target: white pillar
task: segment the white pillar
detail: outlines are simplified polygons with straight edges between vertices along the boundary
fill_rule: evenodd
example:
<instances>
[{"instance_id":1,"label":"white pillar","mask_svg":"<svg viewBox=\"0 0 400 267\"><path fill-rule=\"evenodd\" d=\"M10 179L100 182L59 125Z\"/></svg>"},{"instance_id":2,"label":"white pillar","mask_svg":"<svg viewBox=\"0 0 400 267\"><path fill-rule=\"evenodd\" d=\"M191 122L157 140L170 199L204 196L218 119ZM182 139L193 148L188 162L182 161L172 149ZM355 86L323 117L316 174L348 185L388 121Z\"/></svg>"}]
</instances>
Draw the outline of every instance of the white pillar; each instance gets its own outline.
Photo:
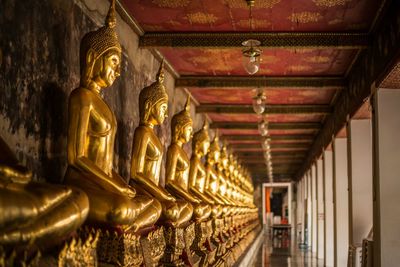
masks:
<instances>
[{"instance_id":1,"label":"white pillar","mask_svg":"<svg viewBox=\"0 0 400 267\"><path fill-rule=\"evenodd\" d=\"M312 245L312 196L311 183L312 185L311 178L311 171L308 171L307 174L307 243L308 247L311 247Z\"/></svg>"},{"instance_id":2,"label":"white pillar","mask_svg":"<svg viewBox=\"0 0 400 267\"><path fill-rule=\"evenodd\" d=\"M348 126L348 146L349 164L348 168L349 184L349 224L350 244L358 247L362 245L362 240L367 237L368 233L371 231L373 223L373 219L372 180L372 128L370 119L365 119L361 120L351 120Z\"/></svg>"},{"instance_id":3,"label":"white pillar","mask_svg":"<svg viewBox=\"0 0 400 267\"><path fill-rule=\"evenodd\" d=\"M334 237L335 243L335 266L340 267L347 266L349 236L348 223L348 188L347 165L347 138L338 138L334 140L333 150L334 174L333 178L334 182L334 205L335 227Z\"/></svg>"},{"instance_id":4,"label":"white pillar","mask_svg":"<svg viewBox=\"0 0 400 267\"><path fill-rule=\"evenodd\" d=\"M324 260L325 266L330 267L334 267L334 231L333 208L333 182L332 177L333 173L332 164L332 151L324 151L323 162L324 166L325 192L325 197L324 201L325 207L325 256Z\"/></svg>"},{"instance_id":5,"label":"white pillar","mask_svg":"<svg viewBox=\"0 0 400 267\"><path fill-rule=\"evenodd\" d=\"M311 225L312 233L312 243L311 241L312 247L312 252L315 253L317 252L317 201L316 194L317 190L316 183L316 168L315 164L313 164L311 170L311 180L312 206L312 227Z\"/></svg>"},{"instance_id":6,"label":"white pillar","mask_svg":"<svg viewBox=\"0 0 400 267\"><path fill-rule=\"evenodd\" d=\"M302 233L301 242L304 243L307 241L304 238L305 227L306 221L306 208L307 210L306 203L306 196L307 190L306 192L307 184L307 180L305 175L302 180L302 194L301 198L302 204L302 211L301 217L302 219L301 224L302 222L302 227L301 229Z\"/></svg>"},{"instance_id":7,"label":"white pillar","mask_svg":"<svg viewBox=\"0 0 400 267\"><path fill-rule=\"evenodd\" d=\"M303 233L303 218L302 214L304 213L303 208L303 200L304 202L303 195L304 179L302 178L301 180L297 182L297 186L296 205L297 206L296 213L297 220L295 221L297 222L296 229L296 236L298 239L298 243L302 243L303 241L300 233Z\"/></svg>"},{"instance_id":8,"label":"white pillar","mask_svg":"<svg viewBox=\"0 0 400 267\"><path fill-rule=\"evenodd\" d=\"M323 167L323 163L322 159L318 159L317 161L316 168L316 174L317 203L317 258L319 259L323 259L324 257L324 215L324 190Z\"/></svg>"},{"instance_id":9,"label":"white pillar","mask_svg":"<svg viewBox=\"0 0 400 267\"><path fill-rule=\"evenodd\" d=\"M374 97L374 114L373 119L374 127L374 132L373 136L374 140L374 195L374 267L399 266L400 260L400 144L399 140L400 132L400 90L379 89Z\"/></svg>"}]
</instances>

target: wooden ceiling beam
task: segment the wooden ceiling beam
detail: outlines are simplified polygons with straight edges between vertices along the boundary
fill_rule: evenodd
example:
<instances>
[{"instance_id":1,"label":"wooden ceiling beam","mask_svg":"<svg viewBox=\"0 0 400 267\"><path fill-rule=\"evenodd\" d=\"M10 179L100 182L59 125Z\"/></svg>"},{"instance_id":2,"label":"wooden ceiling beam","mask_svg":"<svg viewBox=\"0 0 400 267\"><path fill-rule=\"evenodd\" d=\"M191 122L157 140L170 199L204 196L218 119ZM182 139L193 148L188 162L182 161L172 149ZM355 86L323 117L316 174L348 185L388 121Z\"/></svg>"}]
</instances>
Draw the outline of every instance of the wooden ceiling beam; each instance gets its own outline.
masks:
<instances>
[{"instance_id":1,"label":"wooden ceiling beam","mask_svg":"<svg viewBox=\"0 0 400 267\"><path fill-rule=\"evenodd\" d=\"M283 130L302 129L306 129L319 130L321 127L321 123L315 122L301 122L281 123L272 122L268 124L268 129L271 130ZM217 128L222 129L258 129L258 124L256 123L250 122L252 123L244 122L214 122L210 124L210 128L217 129Z\"/></svg>"},{"instance_id":2,"label":"wooden ceiling beam","mask_svg":"<svg viewBox=\"0 0 400 267\"><path fill-rule=\"evenodd\" d=\"M347 49L360 49L367 48L369 43L369 38L368 33L342 32L251 32L197 32L148 32L141 36L139 40L139 47L154 48L164 47L185 48L243 48L242 43L249 39L255 39L261 41L261 48L292 48L296 49L309 48L324 48Z\"/></svg>"},{"instance_id":3,"label":"wooden ceiling beam","mask_svg":"<svg viewBox=\"0 0 400 267\"><path fill-rule=\"evenodd\" d=\"M271 160L273 164L299 164L303 162L302 159L298 158L294 158L289 160L288 159L284 160L278 159L273 159ZM243 164L265 164L265 162L264 158L257 158L255 159L243 161Z\"/></svg>"},{"instance_id":4,"label":"wooden ceiling beam","mask_svg":"<svg viewBox=\"0 0 400 267\"><path fill-rule=\"evenodd\" d=\"M271 149L282 148L309 148L310 146L309 144L305 143L278 143L276 144L273 143L270 145ZM262 146L259 142L259 144L230 144L229 147L233 149L240 149L247 148L249 149L262 148Z\"/></svg>"},{"instance_id":5,"label":"wooden ceiling beam","mask_svg":"<svg viewBox=\"0 0 400 267\"><path fill-rule=\"evenodd\" d=\"M297 140L303 140L312 141L315 137L314 135L306 134L304 135L271 135L270 137L272 141ZM221 138L222 139L229 141L240 141L253 140L257 140L261 141L263 137L262 137L258 135L222 135Z\"/></svg>"},{"instance_id":6,"label":"wooden ceiling beam","mask_svg":"<svg viewBox=\"0 0 400 267\"><path fill-rule=\"evenodd\" d=\"M302 158L306 156L307 154L306 152L302 151L288 151L284 152L278 151L280 152L274 151L271 152L271 157L274 158L274 157L279 158ZM259 157L263 157L263 152L236 152L235 154L241 161L246 159L247 158L252 157L254 158Z\"/></svg>"},{"instance_id":7,"label":"wooden ceiling beam","mask_svg":"<svg viewBox=\"0 0 400 267\"><path fill-rule=\"evenodd\" d=\"M175 87L181 87L188 88L192 87L201 88L218 88L222 87L227 88L254 88L277 89L281 88L290 89L313 89L317 90L330 89L344 89L347 85L347 80L340 76L313 76L311 77L307 76L303 77L297 76L252 76L181 76L175 80Z\"/></svg>"},{"instance_id":8,"label":"wooden ceiling beam","mask_svg":"<svg viewBox=\"0 0 400 267\"><path fill-rule=\"evenodd\" d=\"M268 104L265 109L264 114L319 114L324 115L332 113L332 108L328 105L274 105ZM209 104L202 104L196 107L196 113L216 113L239 114L254 114L253 106L249 105L231 105Z\"/></svg>"}]
</instances>

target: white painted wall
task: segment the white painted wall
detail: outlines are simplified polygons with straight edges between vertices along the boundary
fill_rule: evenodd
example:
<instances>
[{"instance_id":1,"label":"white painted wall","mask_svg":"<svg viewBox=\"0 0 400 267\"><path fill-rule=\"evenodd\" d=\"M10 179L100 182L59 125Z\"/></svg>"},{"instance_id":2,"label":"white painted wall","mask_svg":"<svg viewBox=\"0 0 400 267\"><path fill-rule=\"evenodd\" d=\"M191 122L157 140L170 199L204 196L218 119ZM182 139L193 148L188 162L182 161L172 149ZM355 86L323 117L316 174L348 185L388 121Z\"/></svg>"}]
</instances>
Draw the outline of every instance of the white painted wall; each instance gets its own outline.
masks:
<instances>
[{"instance_id":1,"label":"white painted wall","mask_svg":"<svg viewBox=\"0 0 400 267\"><path fill-rule=\"evenodd\" d=\"M335 255L337 267L343 267L347 266L348 249L349 241L349 223L348 219L349 215L348 208L348 188L347 165L347 138L338 138L334 140L334 150L333 154L334 160L334 173L335 171L334 180L336 192L334 192L335 196L335 213L336 215L335 220L336 230L334 234L336 240Z\"/></svg>"},{"instance_id":2,"label":"white painted wall","mask_svg":"<svg viewBox=\"0 0 400 267\"><path fill-rule=\"evenodd\" d=\"M316 166L316 170L317 176L316 174L317 192L317 258L319 259L323 259L324 257L324 215L324 189L323 182L324 184L323 171L323 163L322 159L318 159L317 162Z\"/></svg>"},{"instance_id":3,"label":"white painted wall","mask_svg":"<svg viewBox=\"0 0 400 267\"><path fill-rule=\"evenodd\" d=\"M348 169L349 173L349 195L350 223L349 227L351 244L357 246L361 246L363 238L366 238L372 227L373 221L372 178L372 127L370 119L364 119L362 120L352 120L349 124L348 138L349 142L348 146L350 159L350 165Z\"/></svg>"},{"instance_id":4,"label":"white painted wall","mask_svg":"<svg viewBox=\"0 0 400 267\"><path fill-rule=\"evenodd\" d=\"M332 177L333 173L332 164L332 151L324 151L324 168L325 190L325 199L324 203L325 207L325 256L324 263L325 261L325 266L330 267L334 267L334 232L333 209L333 184Z\"/></svg>"},{"instance_id":5,"label":"white painted wall","mask_svg":"<svg viewBox=\"0 0 400 267\"><path fill-rule=\"evenodd\" d=\"M311 179L312 203L312 227L311 225L312 233L312 252L315 253L317 252L317 201L316 194L317 190L316 181L316 168L315 164L313 164L311 170Z\"/></svg>"},{"instance_id":6,"label":"white painted wall","mask_svg":"<svg viewBox=\"0 0 400 267\"><path fill-rule=\"evenodd\" d=\"M374 205L374 267L399 266L400 262L400 144L399 140L400 132L400 90L379 89L375 95L374 106L375 110L374 123L374 143L375 149L374 162L375 166L374 180L376 193L376 197Z\"/></svg>"}]
</instances>

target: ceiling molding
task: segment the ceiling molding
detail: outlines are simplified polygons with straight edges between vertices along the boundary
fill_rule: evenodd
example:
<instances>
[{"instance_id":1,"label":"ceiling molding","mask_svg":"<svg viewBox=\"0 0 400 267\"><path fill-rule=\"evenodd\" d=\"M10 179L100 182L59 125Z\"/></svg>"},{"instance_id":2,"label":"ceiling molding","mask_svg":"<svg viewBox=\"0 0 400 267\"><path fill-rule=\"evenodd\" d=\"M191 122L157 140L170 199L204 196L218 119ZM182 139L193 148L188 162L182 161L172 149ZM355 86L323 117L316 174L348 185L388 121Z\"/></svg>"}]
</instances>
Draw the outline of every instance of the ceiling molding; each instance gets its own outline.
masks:
<instances>
[{"instance_id":1,"label":"ceiling molding","mask_svg":"<svg viewBox=\"0 0 400 267\"><path fill-rule=\"evenodd\" d=\"M163 47L186 48L242 48L242 42L252 38L260 41L263 48L325 48L348 49L360 49L367 48L369 43L369 38L368 33L340 32L249 32L199 32L195 33L189 32L148 32L139 38L139 47Z\"/></svg>"},{"instance_id":2,"label":"ceiling molding","mask_svg":"<svg viewBox=\"0 0 400 267\"><path fill-rule=\"evenodd\" d=\"M271 130L280 130L303 129L308 129L319 130L321 127L321 123L317 122L296 122L284 123L270 122L268 125L268 129ZM213 122L210 124L210 128L217 129L258 129L258 124L253 122Z\"/></svg>"},{"instance_id":3,"label":"ceiling molding","mask_svg":"<svg viewBox=\"0 0 400 267\"><path fill-rule=\"evenodd\" d=\"M271 88L280 88L315 89L344 89L347 85L347 80L340 76L314 76L310 77L290 76L285 77L281 76L272 76L268 77L264 76L191 76L181 75L175 82L175 87L188 87L213 88L217 87L240 88L258 87Z\"/></svg>"},{"instance_id":4,"label":"ceiling molding","mask_svg":"<svg viewBox=\"0 0 400 267\"><path fill-rule=\"evenodd\" d=\"M312 141L315 137L314 135L272 135L268 137L273 141L292 140L308 140ZM232 140L236 141L255 140L262 140L263 138L262 136L258 135L223 135L219 138L229 141Z\"/></svg>"},{"instance_id":5,"label":"ceiling molding","mask_svg":"<svg viewBox=\"0 0 400 267\"><path fill-rule=\"evenodd\" d=\"M264 114L319 114L323 115L332 113L333 108L328 105L274 105L268 104L265 109ZM208 104L202 104L196 107L196 113L218 113L241 114L255 114L252 105L230 105Z\"/></svg>"}]
</instances>

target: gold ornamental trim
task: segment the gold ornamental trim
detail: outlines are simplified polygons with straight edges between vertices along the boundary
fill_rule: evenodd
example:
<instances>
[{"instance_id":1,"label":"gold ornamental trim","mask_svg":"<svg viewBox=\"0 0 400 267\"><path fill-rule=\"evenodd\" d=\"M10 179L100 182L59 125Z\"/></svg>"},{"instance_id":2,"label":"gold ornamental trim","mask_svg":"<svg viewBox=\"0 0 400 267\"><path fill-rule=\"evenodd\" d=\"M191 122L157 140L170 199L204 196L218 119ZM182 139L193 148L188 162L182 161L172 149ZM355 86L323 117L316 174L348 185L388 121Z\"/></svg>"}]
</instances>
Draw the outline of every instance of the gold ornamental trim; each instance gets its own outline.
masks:
<instances>
[{"instance_id":1,"label":"gold ornamental trim","mask_svg":"<svg viewBox=\"0 0 400 267\"><path fill-rule=\"evenodd\" d=\"M282 32L278 33L270 32L258 32L250 33L228 32L223 33L217 32L202 32L192 33L186 32L182 33L176 32L148 32L139 38L139 47L159 47L200 48L242 48L242 42L251 39L258 39L261 43L260 47L289 48L303 48L307 49L314 48L358 49L368 48L369 42L369 37L367 33L360 33L348 32L334 33L312 32L307 33L293 32ZM302 18L303 21L312 19L306 17ZM196 17L195 21L198 21Z\"/></svg>"},{"instance_id":2,"label":"gold ornamental trim","mask_svg":"<svg viewBox=\"0 0 400 267\"><path fill-rule=\"evenodd\" d=\"M311 89L343 89L347 86L347 82L342 76L332 77L319 76L307 77L296 76L278 77L271 76L267 77L263 76L253 76L251 77L241 76L182 76L175 80L175 86L188 88L192 87L201 88L218 88L223 87L248 89L250 87L276 88L285 87L283 88L304 89L306 88Z\"/></svg>"}]
</instances>

